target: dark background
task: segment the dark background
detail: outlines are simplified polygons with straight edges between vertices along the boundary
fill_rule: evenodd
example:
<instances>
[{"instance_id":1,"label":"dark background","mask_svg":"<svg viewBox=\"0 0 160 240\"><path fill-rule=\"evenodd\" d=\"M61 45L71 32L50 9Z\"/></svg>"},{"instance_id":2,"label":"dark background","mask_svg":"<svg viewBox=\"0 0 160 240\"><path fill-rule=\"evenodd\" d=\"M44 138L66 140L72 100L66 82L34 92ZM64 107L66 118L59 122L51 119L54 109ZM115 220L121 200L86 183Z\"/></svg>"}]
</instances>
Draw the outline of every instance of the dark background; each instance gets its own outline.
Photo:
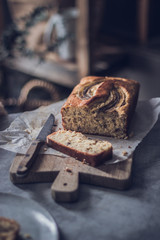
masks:
<instances>
[{"instance_id":1,"label":"dark background","mask_svg":"<svg viewBox=\"0 0 160 240\"><path fill-rule=\"evenodd\" d=\"M160 82L159 78L160 74L160 13L160 0L103 0L97 1L93 0L89 2L93 11L90 18L93 42L92 55L95 60L91 70L93 71L88 74L124 77L137 80L141 85L139 99L142 100L148 99L154 97L159 97L160 93ZM29 81L35 77L30 74L29 75L22 71L14 70L7 65L7 67L3 64L3 60L1 58L0 65L0 98L4 104L8 112L12 112L28 110L38 107L36 104L30 108L17 108L16 103L9 106L6 100L11 99L17 100L20 94L22 87ZM2 38L4 31L9 28L10 24L15 21L15 13L10 9L10 0L1 0L0 7L0 33ZM54 76L52 84L55 88L59 97L55 101L66 98L71 92L73 87L66 86L64 77L64 84L54 83ZM43 100L54 101L45 89L36 89L27 97L35 100L40 99L43 105ZM77 1L72 0L68 1L45 1L47 3L57 4L59 12L60 11L76 5ZM17 15L26 10L21 4L21 8L17 8ZM48 82L48 80L44 77L38 79ZM38 5L42 6L41 0ZM147 9L145 14L145 8Z\"/></svg>"}]
</instances>

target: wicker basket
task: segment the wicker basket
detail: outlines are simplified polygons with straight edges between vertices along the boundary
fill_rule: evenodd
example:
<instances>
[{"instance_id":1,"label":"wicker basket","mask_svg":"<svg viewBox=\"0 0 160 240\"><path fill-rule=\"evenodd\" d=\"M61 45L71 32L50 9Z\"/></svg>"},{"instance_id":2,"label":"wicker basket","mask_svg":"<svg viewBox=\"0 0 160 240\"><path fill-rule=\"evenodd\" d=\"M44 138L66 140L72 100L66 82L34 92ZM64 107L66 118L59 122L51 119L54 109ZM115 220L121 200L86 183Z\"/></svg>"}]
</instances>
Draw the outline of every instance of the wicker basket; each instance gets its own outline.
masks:
<instances>
[{"instance_id":1,"label":"wicker basket","mask_svg":"<svg viewBox=\"0 0 160 240\"><path fill-rule=\"evenodd\" d=\"M52 84L48 82L41 80L37 79L33 79L31 80L25 84L21 90L20 94L18 99L14 98L2 99L0 99L0 106L4 105L4 107L8 108L12 107L16 110L15 111L21 112L24 111L28 111L33 110L41 106L46 106L54 102L61 100L61 98L59 94L58 88ZM36 98L30 98L29 95L35 88L41 88L41 90L47 92L48 96L49 96L49 100L42 99Z\"/></svg>"}]
</instances>

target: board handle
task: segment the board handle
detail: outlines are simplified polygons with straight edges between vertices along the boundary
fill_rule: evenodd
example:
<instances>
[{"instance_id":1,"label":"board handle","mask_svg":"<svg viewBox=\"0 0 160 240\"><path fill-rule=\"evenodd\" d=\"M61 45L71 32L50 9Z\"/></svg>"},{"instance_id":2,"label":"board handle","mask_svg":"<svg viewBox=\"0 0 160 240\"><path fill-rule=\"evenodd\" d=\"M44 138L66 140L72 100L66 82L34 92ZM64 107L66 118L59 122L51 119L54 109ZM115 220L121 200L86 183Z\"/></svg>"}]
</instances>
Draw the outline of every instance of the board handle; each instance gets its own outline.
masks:
<instances>
[{"instance_id":1,"label":"board handle","mask_svg":"<svg viewBox=\"0 0 160 240\"><path fill-rule=\"evenodd\" d=\"M72 202L77 200L78 198L79 180L79 173L75 170L72 168L71 170L69 167L65 167L65 168L61 170L53 183L51 187L51 191L52 197L56 202Z\"/></svg>"}]
</instances>

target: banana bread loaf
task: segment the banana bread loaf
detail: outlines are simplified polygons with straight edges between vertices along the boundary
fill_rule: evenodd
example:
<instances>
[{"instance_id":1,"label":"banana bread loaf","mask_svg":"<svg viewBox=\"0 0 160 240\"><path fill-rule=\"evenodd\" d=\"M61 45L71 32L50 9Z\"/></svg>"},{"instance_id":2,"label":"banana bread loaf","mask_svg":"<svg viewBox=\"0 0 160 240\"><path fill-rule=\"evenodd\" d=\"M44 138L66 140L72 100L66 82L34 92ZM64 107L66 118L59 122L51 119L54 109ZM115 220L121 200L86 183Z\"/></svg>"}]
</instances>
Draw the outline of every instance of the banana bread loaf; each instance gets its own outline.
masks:
<instances>
[{"instance_id":1,"label":"banana bread loaf","mask_svg":"<svg viewBox=\"0 0 160 240\"><path fill-rule=\"evenodd\" d=\"M64 130L60 130L58 131L53 133L47 136L47 141L48 145L57 150L68 155L84 162L88 163L92 166L96 166L109 159L112 157L112 144L107 141L102 141L88 138L84 135L81 133L73 131L68 130L68 131Z\"/></svg>"},{"instance_id":2,"label":"banana bread loaf","mask_svg":"<svg viewBox=\"0 0 160 240\"><path fill-rule=\"evenodd\" d=\"M67 130L77 131L79 132L91 134L104 135L117 138L128 138L128 131L130 122L136 107L139 90L139 82L122 78L108 77L103 77L89 76L82 79L79 84L75 87L65 103L61 108L62 122L63 128Z\"/></svg>"}]
</instances>

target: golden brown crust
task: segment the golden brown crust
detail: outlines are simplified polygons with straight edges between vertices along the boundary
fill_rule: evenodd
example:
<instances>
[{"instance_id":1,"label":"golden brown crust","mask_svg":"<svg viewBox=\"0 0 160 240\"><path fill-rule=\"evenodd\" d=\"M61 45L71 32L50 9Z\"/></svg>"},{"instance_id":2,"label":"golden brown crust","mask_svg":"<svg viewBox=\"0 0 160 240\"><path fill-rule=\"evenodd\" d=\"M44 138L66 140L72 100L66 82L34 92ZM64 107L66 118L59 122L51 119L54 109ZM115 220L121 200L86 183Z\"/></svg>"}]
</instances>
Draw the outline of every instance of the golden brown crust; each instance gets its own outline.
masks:
<instances>
[{"instance_id":1,"label":"golden brown crust","mask_svg":"<svg viewBox=\"0 0 160 240\"><path fill-rule=\"evenodd\" d=\"M81 79L80 83L75 87L67 100L63 107L72 106L81 106L81 107L86 105L86 106L93 102L96 98L100 98L104 96L104 97L108 96L112 88L117 86L120 87L124 88L126 90L126 94L128 91L128 101L132 98L135 93L136 90L137 92L139 88L139 84L137 81L125 79L126 78L110 77L103 77L89 76ZM101 84L99 88L97 90L94 96L86 100L81 100L77 95L77 94L81 88L87 84L89 85L89 83L93 83L96 82L101 82Z\"/></svg>"},{"instance_id":2,"label":"golden brown crust","mask_svg":"<svg viewBox=\"0 0 160 240\"><path fill-rule=\"evenodd\" d=\"M70 113L69 112L67 117L66 113L68 109L73 109L74 112L77 109L81 109L81 111L85 111L92 115L93 113L93 120L97 119L97 123L99 120L95 114L100 115L100 113L104 112L104 115L115 118L121 118L120 121L125 123L119 123L120 127L118 127L117 123L115 131L122 126L123 125L122 129L117 134L115 133L104 132L104 135L112 136L120 138L124 138L128 136L128 131L129 123L134 112L137 102L140 84L136 81L123 78L113 77L105 77L89 76L81 79L80 83L75 87L65 103L62 107L61 111L62 117L62 124L65 129L69 129L77 131L83 131L85 122L82 128L80 127L79 122L77 127L67 123L66 122ZM99 132L94 131L90 131L84 130L84 133L99 134ZM100 130L100 135L103 134L103 129ZM105 123L103 120L103 125L105 129ZM96 127L94 123L94 125L94 130ZM75 118L75 116L74 121L77 122ZM89 129L91 127L88 125Z\"/></svg>"}]
</instances>

